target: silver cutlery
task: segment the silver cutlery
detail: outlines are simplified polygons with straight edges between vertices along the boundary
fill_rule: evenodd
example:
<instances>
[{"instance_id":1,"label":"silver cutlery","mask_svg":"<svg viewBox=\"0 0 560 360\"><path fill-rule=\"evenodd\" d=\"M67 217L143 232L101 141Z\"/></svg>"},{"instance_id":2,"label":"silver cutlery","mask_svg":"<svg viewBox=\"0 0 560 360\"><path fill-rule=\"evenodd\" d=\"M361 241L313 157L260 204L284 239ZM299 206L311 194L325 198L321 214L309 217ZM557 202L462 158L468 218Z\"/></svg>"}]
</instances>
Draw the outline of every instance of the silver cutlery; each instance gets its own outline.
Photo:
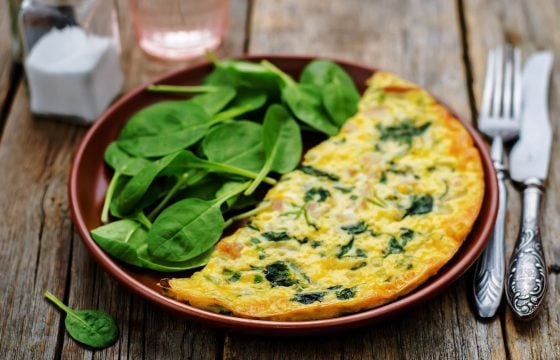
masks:
<instances>
[{"instance_id":1,"label":"silver cutlery","mask_svg":"<svg viewBox=\"0 0 560 360\"><path fill-rule=\"evenodd\" d=\"M521 130L519 139L512 149L510 156L510 178L523 186L522 223L507 274L506 295L509 304L515 315L521 319L531 319L540 308L545 297L547 286L547 276L539 226L540 220L540 209L549 166L552 141L552 133L548 113L548 100L549 80L552 68L553 56L552 52L539 52L528 58L523 73L523 105Z\"/></svg>"},{"instance_id":2,"label":"silver cutlery","mask_svg":"<svg viewBox=\"0 0 560 360\"><path fill-rule=\"evenodd\" d=\"M494 316L501 302L503 292L505 271L504 250L505 221L507 205L506 170L504 151L504 144L518 137L520 127L522 95L521 55L519 49L509 47L499 47L489 52L481 108L478 123L479 131L492 138L491 155L498 179L499 204L496 222L488 244L477 264L473 281L473 291L476 308L479 316L483 318L489 318Z\"/></svg>"}]
</instances>

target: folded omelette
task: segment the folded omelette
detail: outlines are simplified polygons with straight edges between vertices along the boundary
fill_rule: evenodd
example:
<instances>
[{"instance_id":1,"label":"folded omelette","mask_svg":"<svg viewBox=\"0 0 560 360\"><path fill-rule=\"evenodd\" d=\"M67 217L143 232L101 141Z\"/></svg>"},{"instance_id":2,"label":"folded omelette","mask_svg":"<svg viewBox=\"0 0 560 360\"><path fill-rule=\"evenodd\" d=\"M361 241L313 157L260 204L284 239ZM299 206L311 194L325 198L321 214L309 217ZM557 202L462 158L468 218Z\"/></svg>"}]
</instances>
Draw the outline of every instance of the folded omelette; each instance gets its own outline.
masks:
<instances>
[{"instance_id":1,"label":"folded omelette","mask_svg":"<svg viewBox=\"0 0 560 360\"><path fill-rule=\"evenodd\" d=\"M360 101L358 113L346 122L340 133L308 151L298 169L283 176L277 185L270 189L263 202L270 205L234 233L219 242L207 266L189 278L162 279L160 285L166 295L202 309L246 318L295 321L334 317L380 306L412 291L432 276L453 257L470 231L480 209L484 193L483 170L479 154L469 134L454 116L424 90L389 73L378 72L368 81L368 88Z\"/></svg>"}]
</instances>

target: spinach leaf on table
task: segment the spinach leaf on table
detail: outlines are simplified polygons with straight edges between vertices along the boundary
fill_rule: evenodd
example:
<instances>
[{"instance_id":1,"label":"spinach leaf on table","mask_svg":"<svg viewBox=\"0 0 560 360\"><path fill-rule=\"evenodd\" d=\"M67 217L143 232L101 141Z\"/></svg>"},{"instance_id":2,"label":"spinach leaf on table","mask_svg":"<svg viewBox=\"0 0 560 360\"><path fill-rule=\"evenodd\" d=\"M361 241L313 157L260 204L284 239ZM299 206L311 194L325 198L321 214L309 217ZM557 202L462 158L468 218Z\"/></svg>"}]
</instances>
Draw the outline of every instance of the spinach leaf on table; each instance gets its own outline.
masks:
<instances>
[{"instance_id":1,"label":"spinach leaf on table","mask_svg":"<svg viewBox=\"0 0 560 360\"><path fill-rule=\"evenodd\" d=\"M324 60L316 60L309 63L304 69L300 78L301 83L314 85L321 89L322 97L322 101L326 110L336 125L340 126L344 124L346 120L355 114L360 97L359 93L352 78L338 65L332 61Z\"/></svg>"},{"instance_id":2,"label":"spinach leaf on table","mask_svg":"<svg viewBox=\"0 0 560 360\"><path fill-rule=\"evenodd\" d=\"M62 303L58 298L48 291L43 295L67 314L65 321L65 326L67 331L73 339L87 346L97 349L102 349L112 345L117 341L119 334L118 326L114 319L108 314L102 311L96 310L74 310Z\"/></svg>"},{"instance_id":3,"label":"spinach leaf on table","mask_svg":"<svg viewBox=\"0 0 560 360\"><path fill-rule=\"evenodd\" d=\"M266 160L262 168L257 177L245 192L245 196L253 193L264 178L271 170L282 174L290 171L294 169L300 161L302 150L302 142L300 130L297 124L284 107L280 105L274 104L268 108L263 125L263 144L266 156Z\"/></svg>"},{"instance_id":4,"label":"spinach leaf on table","mask_svg":"<svg viewBox=\"0 0 560 360\"><path fill-rule=\"evenodd\" d=\"M202 149L207 158L212 161L230 165L251 171L258 172L262 167L265 161L265 156L262 141L262 125L254 122L246 121L238 121L230 123L222 124L211 129L205 137L202 143Z\"/></svg>"},{"instance_id":5,"label":"spinach leaf on table","mask_svg":"<svg viewBox=\"0 0 560 360\"><path fill-rule=\"evenodd\" d=\"M245 190L248 184L241 184L214 200L210 201L189 198L178 202L167 208L158 216L148 234L148 252L154 259L173 262L189 260L209 250L219 239L223 231L225 222L220 209L223 203Z\"/></svg>"},{"instance_id":6,"label":"spinach leaf on table","mask_svg":"<svg viewBox=\"0 0 560 360\"><path fill-rule=\"evenodd\" d=\"M203 137L210 126L210 116L203 107L190 100L182 101L164 101L147 107L134 114L121 131L117 140L118 146L130 154L141 157L155 157L164 156L192 145Z\"/></svg>"}]
</instances>

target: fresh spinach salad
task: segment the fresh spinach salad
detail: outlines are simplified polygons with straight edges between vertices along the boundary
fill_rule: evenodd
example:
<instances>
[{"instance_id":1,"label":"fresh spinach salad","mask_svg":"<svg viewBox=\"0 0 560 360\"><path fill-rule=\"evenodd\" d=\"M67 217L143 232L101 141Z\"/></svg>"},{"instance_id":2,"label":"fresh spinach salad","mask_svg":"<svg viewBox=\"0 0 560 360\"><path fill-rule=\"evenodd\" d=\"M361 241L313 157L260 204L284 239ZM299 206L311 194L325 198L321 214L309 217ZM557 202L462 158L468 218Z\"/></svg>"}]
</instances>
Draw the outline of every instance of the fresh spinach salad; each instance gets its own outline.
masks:
<instances>
[{"instance_id":1,"label":"fresh spinach salad","mask_svg":"<svg viewBox=\"0 0 560 360\"><path fill-rule=\"evenodd\" d=\"M185 95L185 99L158 102L135 113L127 122L115 141L108 146L104 155L105 162L114 172L106 193L101 219L104 224L91 232L96 243L112 256L128 264L163 272L183 271L205 265L215 245L226 228L234 222L251 216L267 205L257 207L267 186L275 185L279 175L292 171L298 166L302 156L302 133L317 132L329 136L335 135L346 120L356 113L360 95L352 79L339 65L327 60L315 60L308 64L297 81L268 61L254 62L235 60L218 60L211 56L214 68L200 86L152 85L148 91ZM307 195L323 199L331 194L315 189ZM418 212L426 205L418 204Z\"/></svg>"}]
</instances>

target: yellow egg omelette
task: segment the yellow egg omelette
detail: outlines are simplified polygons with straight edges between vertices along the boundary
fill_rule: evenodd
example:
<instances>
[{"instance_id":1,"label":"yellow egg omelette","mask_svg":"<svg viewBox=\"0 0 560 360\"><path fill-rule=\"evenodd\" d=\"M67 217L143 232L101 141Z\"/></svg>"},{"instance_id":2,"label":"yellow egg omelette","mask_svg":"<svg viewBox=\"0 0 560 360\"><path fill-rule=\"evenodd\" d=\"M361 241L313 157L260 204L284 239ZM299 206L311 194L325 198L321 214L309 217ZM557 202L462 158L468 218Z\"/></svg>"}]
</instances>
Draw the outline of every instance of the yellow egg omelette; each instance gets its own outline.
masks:
<instances>
[{"instance_id":1,"label":"yellow egg omelette","mask_svg":"<svg viewBox=\"0 0 560 360\"><path fill-rule=\"evenodd\" d=\"M389 73L377 72L368 82L368 88L360 101L358 113L346 122L340 132L307 152L299 168L282 177L278 184L269 190L262 204L269 205L233 234L220 240L207 266L189 278L163 279L160 284L165 294L198 308L246 318L291 321L330 318L380 306L412 291L433 275L454 256L470 231L480 209L484 193L483 170L479 154L469 134L453 115L424 90Z\"/></svg>"}]
</instances>

